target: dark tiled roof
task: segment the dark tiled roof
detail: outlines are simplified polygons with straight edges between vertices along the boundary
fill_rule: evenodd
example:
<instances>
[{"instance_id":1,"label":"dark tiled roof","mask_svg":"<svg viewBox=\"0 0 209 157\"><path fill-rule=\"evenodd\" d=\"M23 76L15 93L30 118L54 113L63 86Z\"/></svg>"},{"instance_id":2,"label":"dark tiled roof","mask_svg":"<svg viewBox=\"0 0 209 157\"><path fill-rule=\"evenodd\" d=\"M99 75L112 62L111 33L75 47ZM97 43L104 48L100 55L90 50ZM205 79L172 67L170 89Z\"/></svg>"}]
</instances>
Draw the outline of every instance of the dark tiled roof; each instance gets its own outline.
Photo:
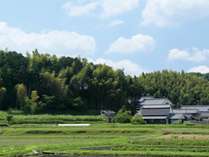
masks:
<instances>
[{"instance_id":1,"label":"dark tiled roof","mask_svg":"<svg viewBox=\"0 0 209 157\"><path fill-rule=\"evenodd\" d=\"M165 104L163 105L143 105L142 108L147 108L151 109L156 108L170 108L172 106Z\"/></svg>"},{"instance_id":2,"label":"dark tiled roof","mask_svg":"<svg viewBox=\"0 0 209 157\"><path fill-rule=\"evenodd\" d=\"M158 120L163 119L164 119L164 120L168 118L168 116L143 116L143 119L146 120L152 119L153 120L160 119Z\"/></svg>"},{"instance_id":3,"label":"dark tiled roof","mask_svg":"<svg viewBox=\"0 0 209 157\"><path fill-rule=\"evenodd\" d=\"M141 113L143 116L168 116L170 113L170 108L159 108L161 109L154 108L150 109L142 108Z\"/></svg>"},{"instance_id":4,"label":"dark tiled roof","mask_svg":"<svg viewBox=\"0 0 209 157\"><path fill-rule=\"evenodd\" d=\"M209 106L203 106L195 105L197 106L194 105L192 106L182 106L181 109L184 110L192 110L205 111L209 111Z\"/></svg>"},{"instance_id":5,"label":"dark tiled roof","mask_svg":"<svg viewBox=\"0 0 209 157\"><path fill-rule=\"evenodd\" d=\"M200 118L209 118L209 112L200 112Z\"/></svg>"},{"instance_id":6,"label":"dark tiled roof","mask_svg":"<svg viewBox=\"0 0 209 157\"><path fill-rule=\"evenodd\" d=\"M198 110L196 109L176 109L178 110L173 110L173 113L178 114L194 114L198 113Z\"/></svg>"},{"instance_id":7,"label":"dark tiled roof","mask_svg":"<svg viewBox=\"0 0 209 157\"><path fill-rule=\"evenodd\" d=\"M171 103L168 99L164 98L155 98L151 99L147 99L142 102L141 101L141 105L164 105L171 104Z\"/></svg>"},{"instance_id":8,"label":"dark tiled roof","mask_svg":"<svg viewBox=\"0 0 209 157\"><path fill-rule=\"evenodd\" d=\"M139 100L139 102L143 102L143 101L151 99L154 99L154 97L141 97Z\"/></svg>"}]
</instances>

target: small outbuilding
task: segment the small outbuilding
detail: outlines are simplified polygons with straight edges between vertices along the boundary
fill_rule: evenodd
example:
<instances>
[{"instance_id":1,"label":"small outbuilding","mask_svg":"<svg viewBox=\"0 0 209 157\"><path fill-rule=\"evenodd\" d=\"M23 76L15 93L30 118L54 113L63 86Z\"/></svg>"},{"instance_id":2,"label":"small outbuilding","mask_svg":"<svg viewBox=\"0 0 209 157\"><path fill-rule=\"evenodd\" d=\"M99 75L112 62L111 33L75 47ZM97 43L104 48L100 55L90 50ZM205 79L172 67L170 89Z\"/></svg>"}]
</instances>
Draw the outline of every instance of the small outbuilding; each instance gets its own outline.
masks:
<instances>
[{"instance_id":1,"label":"small outbuilding","mask_svg":"<svg viewBox=\"0 0 209 157\"><path fill-rule=\"evenodd\" d=\"M170 118L170 122L173 123L183 123L185 121L185 117L184 114L178 113L173 113L173 114Z\"/></svg>"},{"instance_id":2,"label":"small outbuilding","mask_svg":"<svg viewBox=\"0 0 209 157\"><path fill-rule=\"evenodd\" d=\"M103 110L99 113L101 113L101 115L103 115L107 117L109 123L113 122L113 119L116 113L114 111L108 110Z\"/></svg>"},{"instance_id":3,"label":"small outbuilding","mask_svg":"<svg viewBox=\"0 0 209 157\"><path fill-rule=\"evenodd\" d=\"M197 105L196 106L194 105L192 106L182 106L180 109L180 111L184 111L186 116L188 117L188 120L194 120L198 121L207 120L209 119L209 106L204 105L206 106L201 105L203 106Z\"/></svg>"}]
</instances>

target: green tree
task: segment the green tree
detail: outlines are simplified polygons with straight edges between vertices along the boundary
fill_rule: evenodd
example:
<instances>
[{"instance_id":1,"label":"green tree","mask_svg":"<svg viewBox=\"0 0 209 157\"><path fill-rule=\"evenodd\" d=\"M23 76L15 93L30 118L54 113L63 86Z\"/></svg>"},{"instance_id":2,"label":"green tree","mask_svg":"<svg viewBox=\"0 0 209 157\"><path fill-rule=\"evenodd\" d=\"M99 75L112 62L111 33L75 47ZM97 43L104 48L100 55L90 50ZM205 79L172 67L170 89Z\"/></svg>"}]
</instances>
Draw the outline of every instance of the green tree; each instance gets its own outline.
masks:
<instances>
[{"instance_id":1,"label":"green tree","mask_svg":"<svg viewBox=\"0 0 209 157\"><path fill-rule=\"evenodd\" d=\"M37 91L33 90L31 93L31 96L29 97L25 97L25 104L23 108L24 112L28 114L33 114L37 113L41 110L39 106L39 96Z\"/></svg>"},{"instance_id":2,"label":"green tree","mask_svg":"<svg viewBox=\"0 0 209 157\"><path fill-rule=\"evenodd\" d=\"M0 87L0 109L4 108L3 107L3 103L6 93L6 88L2 87Z\"/></svg>"},{"instance_id":3,"label":"green tree","mask_svg":"<svg viewBox=\"0 0 209 157\"><path fill-rule=\"evenodd\" d=\"M31 105L30 109L31 107L31 113L33 114L38 112L39 110L39 98L40 98L37 91L35 90L34 89L31 93L31 103L32 101Z\"/></svg>"},{"instance_id":4,"label":"green tree","mask_svg":"<svg viewBox=\"0 0 209 157\"><path fill-rule=\"evenodd\" d=\"M17 84L15 88L16 88L16 93L17 103L19 107L20 108L24 108L25 102L25 98L27 95L27 90L25 85L23 84Z\"/></svg>"}]
</instances>

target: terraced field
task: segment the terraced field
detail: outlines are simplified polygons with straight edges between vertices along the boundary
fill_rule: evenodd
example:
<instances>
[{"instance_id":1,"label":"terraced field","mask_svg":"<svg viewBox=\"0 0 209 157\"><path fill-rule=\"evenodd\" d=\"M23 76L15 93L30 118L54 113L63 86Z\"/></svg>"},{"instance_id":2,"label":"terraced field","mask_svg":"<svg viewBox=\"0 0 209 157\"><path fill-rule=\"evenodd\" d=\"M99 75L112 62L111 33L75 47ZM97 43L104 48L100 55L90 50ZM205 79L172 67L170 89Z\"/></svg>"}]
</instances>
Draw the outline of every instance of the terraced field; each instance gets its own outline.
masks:
<instances>
[{"instance_id":1,"label":"terraced field","mask_svg":"<svg viewBox=\"0 0 209 157\"><path fill-rule=\"evenodd\" d=\"M120 124L104 124L95 123L88 127L60 127L50 124L51 125L35 124L13 125L9 127L0 127L0 156L17 156L26 155L39 156L45 154L57 155L72 156L105 156L103 155L112 156L136 156L159 157L168 157L172 156L174 157L185 156L192 157L209 156L209 126L197 125L193 126L189 125L142 125Z\"/></svg>"},{"instance_id":2,"label":"terraced field","mask_svg":"<svg viewBox=\"0 0 209 157\"><path fill-rule=\"evenodd\" d=\"M106 123L103 117L97 116L87 116L45 115L26 116L24 115L9 115L1 111L0 116L0 156L30 156L34 157L45 156L96 156L128 156L151 157L209 157L209 125L193 125L189 124L173 125L143 125L121 124L114 123L110 124ZM59 123L89 123L92 125L88 127L60 127L56 125Z\"/></svg>"}]
</instances>

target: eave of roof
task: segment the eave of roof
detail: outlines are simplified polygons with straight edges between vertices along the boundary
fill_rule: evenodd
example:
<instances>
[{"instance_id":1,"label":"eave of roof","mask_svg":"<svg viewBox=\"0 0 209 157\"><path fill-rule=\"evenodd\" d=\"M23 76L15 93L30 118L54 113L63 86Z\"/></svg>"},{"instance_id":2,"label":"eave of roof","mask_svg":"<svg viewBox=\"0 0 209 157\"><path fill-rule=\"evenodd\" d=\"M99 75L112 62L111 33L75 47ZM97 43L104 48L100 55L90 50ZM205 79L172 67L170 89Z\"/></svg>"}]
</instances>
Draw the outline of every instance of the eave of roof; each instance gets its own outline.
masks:
<instances>
[{"instance_id":1,"label":"eave of roof","mask_svg":"<svg viewBox=\"0 0 209 157\"><path fill-rule=\"evenodd\" d=\"M173 110L173 113L179 114L177 113L181 114L179 113L186 114L193 114L198 113L198 110L196 109L186 109L188 110L184 109L181 109L177 110Z\"/></svg>"},{"instance_id":2,"label":"eave of roof","mask_svg":"<svg viewBox=\"0 0 209 157\"><path fill-rule=\"evenodd\" d=\"M170 105L145 105L143 106L141 107L143 108L170 108Z\"/></svg>"},{"instance_id":3,"label":"eave of roof","mask_svg":"<svg viewBox=\"0 0 209 157\"><path fill-rule=\"evenodd\" d=\"M195 109L201 111L208 111L209 110L209 106L202 106L196 105L198 106L183 106L179 109L188 110L190 110Z\"/></svg>"},{"instance_id":4,"label":"eave of roof","mask_svg":"<svg viewBox=\"0 0 209 157\"><path fill-rule=\"evenodd\" d=\"M172 103L166 98L155 98L153 99L147 99L142 102L141 101L141 105L144 105L142 106L147 105L168 105Z\"/></svg>"},{"instance_id":5,"label":"eave of roof","mask_svg":"<svg viewBox=\"0 0 209 157\"><path fill-rule=\"evenodd\" d=\"M143 116L143 119L146 119L144 120L149 119L154 119L152 120L157 119L167 119L169 117L165 116Z\"/></svg>"}]
</instances>

